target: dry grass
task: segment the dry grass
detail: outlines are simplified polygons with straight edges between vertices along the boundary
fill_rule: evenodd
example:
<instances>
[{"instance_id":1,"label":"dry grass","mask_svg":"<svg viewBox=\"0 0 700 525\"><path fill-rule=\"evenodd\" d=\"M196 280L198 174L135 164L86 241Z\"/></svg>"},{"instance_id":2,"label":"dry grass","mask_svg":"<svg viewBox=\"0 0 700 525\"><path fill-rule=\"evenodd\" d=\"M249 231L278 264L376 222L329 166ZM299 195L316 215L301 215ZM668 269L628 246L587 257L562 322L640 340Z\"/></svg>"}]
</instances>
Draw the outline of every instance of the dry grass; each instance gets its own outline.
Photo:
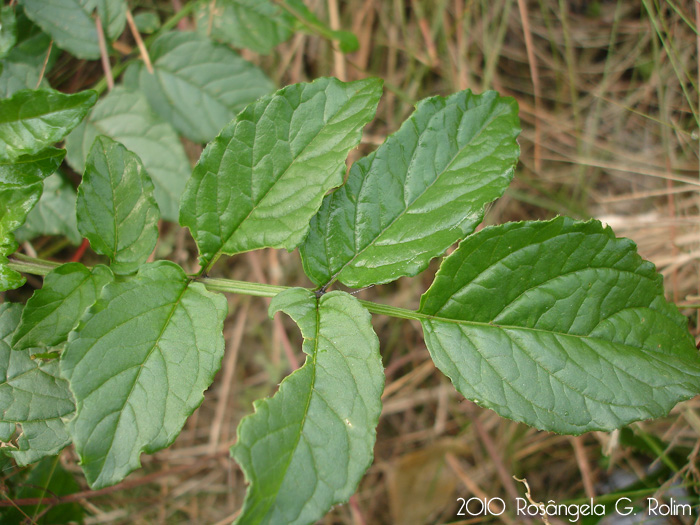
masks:
<instances>
[{"instance_id":1,"label":"dry grass","mask_svg":"<svg viewBox=\"0 0 700 525\"><path fill-rule=\"evenodd\" d=\"M261 64L281 85L331 74L350 80L371 75L385 78L387 89L376 120L366 134L362 154L372 150L412 112L411 101L468 88L478 91L493 88L515 97L520 104L523 130L520 140L522 155L513 187L488 212L487 223L543 218L565 213L579 218L598 217L638 243L640 254L656 263L665 276L668 294L691 318L691 329L698 335L700 239L698 197L698 3L693 0L591 1L547 0L311 0L310 5L321 18L357 33L362 48L347 57L335 51L332 45L316 36L296 35L269 57L245 55ZM527 478L534 499L562 502L647 487L645 495L666 497L677 483L700 483L697 460L700 431L700 399L680 404L666 419L636 424L621 433L591 433L575 438L543 433L501 418L464 400L432 365L418 326L394 319L374 317L388 374L374 463L350 503L333 509L322 524L375 524L482 523L481 519L460 522L456 515L458 497L523 497L524 487L512 477ZM90 523L141 524L164 523L214 524L231 522L240 506L246 489L242 475L227 454L239 420L252 409L251 400L272 394L283 377L301 361L299 333L286 319L269 321L263 299L231 297L224 369L172 448L143 458L144 469L129 476L126 489L84 499ZM220 262L215 271L229 278L308 286L295 253L267 251ZM431 281L436 264L425 275L361 292L360 297L412 308ZM189 237L168 226L161 241L161 252L187 266L196 259ZM78 472L74 455L69 449L61 457L67 469Z\"/></svg>"}]
</instances>

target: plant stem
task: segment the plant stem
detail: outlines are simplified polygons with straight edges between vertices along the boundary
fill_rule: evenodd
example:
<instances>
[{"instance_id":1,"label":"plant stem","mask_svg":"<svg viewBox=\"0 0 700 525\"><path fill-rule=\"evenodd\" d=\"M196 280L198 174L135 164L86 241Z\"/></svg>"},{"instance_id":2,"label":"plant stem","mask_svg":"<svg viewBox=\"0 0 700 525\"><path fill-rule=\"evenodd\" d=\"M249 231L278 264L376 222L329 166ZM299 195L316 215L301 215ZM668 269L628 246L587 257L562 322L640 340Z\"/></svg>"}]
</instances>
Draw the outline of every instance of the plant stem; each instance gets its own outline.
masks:
<instances>
[{"instance_id":1,"label":"plant stem","mask_svg":"<svg viewBox=\"0 0 700 525\"><path fill-rule=\"evenodd\" d=\"M176 13L163 23L157 32L144 40L144 45L147 46L157 38L177 25L177 23L192 12L201 2L201 0L195 0L184 5L181 10ZM125 70L127 66L140 59L140 56L116 63L112 68L112 74L115 79ZM93 88L100 96L108 86L104 76Z\"/></svg>"},{"instance_id":2,"label":"plant stem","mask_svg":"<svg viewBox=\"0 0 700 525\"><path fill-rule=\"evenodd\" d=\"M8 266L17 271L31 274L44 276L57 267L62 264L35 258L16 253L9 260Z\"/></svg>"},{"instance_id":3,"label":"plant stem","mask_svg":"<svg viewBox=\"0 0 700 525\"><path fill-rule=\"evenodd\" d=\"M208 290L261 297L273 297L291 287L227 279L203 277L195 277L196 281L202 283ZM14 270L31 274L44 276L62 264L56 262L39 259L16 253L9 260L8 266ZM409 320L428 319L432 317L415 311L360 299L361 304L371 313Z\"/></svg>"}]
</instances>

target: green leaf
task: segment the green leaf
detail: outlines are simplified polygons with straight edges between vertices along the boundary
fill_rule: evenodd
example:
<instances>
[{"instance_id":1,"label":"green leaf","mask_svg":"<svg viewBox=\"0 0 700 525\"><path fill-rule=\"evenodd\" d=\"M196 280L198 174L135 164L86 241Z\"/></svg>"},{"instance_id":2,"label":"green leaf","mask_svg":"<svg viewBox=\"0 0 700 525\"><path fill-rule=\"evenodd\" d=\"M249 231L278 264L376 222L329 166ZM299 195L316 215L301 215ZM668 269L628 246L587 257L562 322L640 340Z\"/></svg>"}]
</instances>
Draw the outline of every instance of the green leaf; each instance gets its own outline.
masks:
<instances>
[{"instance_id":1,"label":"green leaf","mask_svg":"<svg viewBox=\"0 0 700 525\"><path fill-rule=\"evenodd\" d=\"M0 100L0 160L14 160L21 155L37 153L62 139L77 126L97 100L97 94L93 91L85 91L74 94L66 94L51 90L23 90L15 93L11 98Z\"/></svg>"},{"instance_id":2,"label":"green leaf","mask_svg":"<svg viewBox=\"0 0 700 525\"><path fill-rule=\"evenodd\" d=\"M7 256L15 252L18 247L17 243L12 232L22 225L29 212L39 199L42 189L41 183L37 183L22 187L5 184L0 184L0 292L20 287L26 282L25 278L17 272L9 268Z\"/></svg>"},{"instance_id":3,"label":"green leaf","mask_svg":"<svg viewBox=\"0 0 700 525\"><path fill-rule=\"evenodd\" d=\"M205 148L183 195L179 223L190 228L206 267L222 253L233 254L264 247L281 247L291 250L301 242L307 233L311 217L317 212L326 191L342 183L347 153L359 143L363 126L373 118L381 93L381 80L369 79L346 83L330 78L321 78L310 84L293 84L250 105Z\"/></svg>"},{"instance_id":4,"label":"green leaf","mask_svg":"<svg viewBox=\"0 0 700 525\"><path fill-rule=\"evenodd\" d=\"M312 523L321 518L333 505L348 501L372 461L376 427L381 410L381 396L384 385L384 375L377 337L372 328L369 312L353 297L343 292L331 292L318 299L307 289L293 288L276 295L270 306L271 315L280 310L290 315L299 326L304 337L303 350L308 356L304 365L284 380L274 397L255 402L255 414L245 417L238 426L238 440L231 453L241 465L250 484L243 508L236 522L240 524L280 523L291 524Z\"/></svg>"},{"instance_id":5,"label":"green leaf","mask_svg":"<svg viewBox=\"0 0 700 525\"><path fill-rule=\"evenodd\" d=\"M312 221L308 238L300 248L306 273L317 285L327 285L337 279L348 286L359 287L392 281L402 276L416 275L427 267L431 259L440 255L452 244L472 232L482 219L484 205L501 196L511 181L519 152L516 140L519 130L516 101L491 91L477 96L466 90L446 98L436 97L421 101L413 115L374 152L352 165L346 184L325 198L319 213Z\"/></svg>"},{"instance_id":6,"label":"green leaf","mask_svg":"<svg viewBox=\"0 0 700 525\"><path fill-rule=\"evenodd\" d=\"M27 16L53 38L57 45L79 58L88 59L95 59L100 58L100 53L96 25L92 15L96 8L100 16L107 40L114 40L120 35L124 27L126 6L124 0L20 0Z\"/></svg>"},{"instance_id":7,"label":"green leaf","mask_svg":"<svg viewBox=\"0 0 700 525\"><path fill-rule=\"evenodd\" d=\"M37 66L8 60L1 60L0 65L3 71L0 71L0 98L7 98L20 90L36 88L38 83L40 88L45 89L51 88L45 78L40 79L41 66Z\"/></svg>"},{"instance_id":8,"label":"green leaf","mask_svg":"<svg viewBox=\"0 0 700 525\"><path fill-rule=\"evenodd\" d=\"M106 36L109 41L114 41L121 35L124 30L126 23L126 12L128 7L126 0L94 0L95 6L102 21Z\"/></svg>"},{"instance_id":9,"label":"green leaf","mask_svg":"<svg viewBox=\"0 0 700 525\"><path fill-rule=\"evenodd\" d=\"M85 168L85 160L97 135L105 135L122 144L128 149L138 155L155 186L154 194L163 218L172 221L177 221L179 200L191 170L190 165L178 136L171 126L162 120L151 111L145 98L141 93L117 87L108 95L99 101L84 123L79 126L66 138L67 160L76 171L83 172Z\"/></svg>"},{"instance_id":10,"label":"green leaf","mask_svg":"<svg viewBox=\"0 0 700 525\"><path fill-rule=\"evenodd\" d=\"M40 199L28 215L24 224L14 233L19 243L43 235L63 235L74 245L80 244L82 237L78 231L75 212L76 204L76 190L57 172L44 181L44 188Z\"/></svg>"},{"instance_id":11,"label":"green leaf","mask_svg":"<svg viewBox=\"0 0 700 525\"><path fill-rule=\"evenodd\" d=\"M97 265L91 270L79 263L67 263L56 268L46 275L43 286L32 295L22 313L21 321L13 336L12 345L15 350L22 350L33 347L57 346L65 342L70 331L74 329L87 309L95 303L103 287L115 278L107 266Z\"/></svg>"},{"instance_id":12,"label":"green leaf","mask_svg":"<svg viewBox=\"0 0 700 525\"><path fill-rule=\"evenodd\" d=\"M72 332L61 360L61 373L68 379L77 403L76 415L68 426L88 482L93 489L117 483L140 465L140 454L154 452L170 445L179 433L187 418L203 400L203 391L208 388L221 363L224 346L222 331L228 303L223 296L209 292L199 283L192 283L180 267L166 260L141 266L137 276L105 285L99 299L82 320L77 330Z\"/></svg>"},{"instance_id":13,"label":"green leaf","mask_svg":"<svg viewBox=\"0 0 700 525\"><path fill-rule=\"evenodd\" d=\"M52 48L52 52L48 53L51 39L46 35L25 16L22 9L18 8L16 19L17 23L17 42L4 59L0 60L0 98L6 98L23 89L51 88L45 78L40 76L46 61L46 73L50 70L57 56L61 52L56 48Z\"/></svg>"},{"instance_id":14,"label":"green leaf","mask_svg":"<svg viewBox=\"0 0 700 525\"><path fill-rule=\"evenodd\" d=\"M132 86L137 84L146 96L153 110L185 136L196 142L207 142L214 138L221 129L232 120L243 107L275 89L272 83L256 66L242 58L226 46L215 43L203 36L189 32L169 32L160 37L148 48L155 73L150 73L142 62L134 64L127 73L127 84Z\"/></svg>"},{"instance_id":15,"label":"green leaf","mask_svg":"<svg viewBox=\"0 0 700 525\"><path fill-rule=\"evenodd\" d=\"M0 305L0 423L20 424L22 428L22 433L18 440L18 448L10 450L9 454L21 465L32 463L46 456L56 454L70 442L62 418L68 418L75 409L67 383L60 375L57 360L44 363L31 358L32 351L11 351L10 341L19 322L22 311L22 305L6 303Z\"/></svg>"},{"instance_id":16,"label":"green leaf","mask_svg":"<svg viewBox=\"0 0 700 525\"><path fill-rule=\"evenodd\" d=\"M89 241L93 250L110 258L112 271L119 274L133 273L145 262L155 247L158 236L159 209L153 196L153 185L138 156L128 150L122 145L105 136L98 136L90 151L82 181L78 189L76 210L79 230Z\"/></svg>"},{"instance_id":17,"label":"green leaf","mask_svg":"<svg viewBox=\"0 0 700 525\"><path fill-rule=\"evenodd\" d=\"M43 179L53 173L60 164L66 151L52 148L48 148L38 154L21 156L14 163L0 158L0 292L19 287L27 280L19 274L7 266L8 261L7 256L13 253L18 248L13 232L23 224L27 216L41 196L43 185Z\"/></svg>"},{"instance_id":18,"label":"green leaf","mask_svg":"<svg viewBox=\"0 0 700 525\"><path fill-rule=\"evenodd\" d=\"M445 259L430 289L422 297L420 309L426 344L438 368L445 373L464 396L508 418L559 433L578 434L591 430L612 430L630 422L664 415L679 401L700 393L700 358L688 330L686 318L664 299L661 275L657 274L653 265L637 255L635 245L627 239L617 239L609 228L603 228L598 221L578 222L564 217L545 222L521 222L486 228L464 240L453 254Z\"/></svg>"},{"instance_id":19,"label":"green leaf","mask_svg":"<svg viewBox=\"0 0 700 525\"><path fill-rule=\"evenodd\" d=\"M62 162L66 154L66 150L49 147L33 155L24 155L12 161L4 159L0 159L0 188L14 187L21 188L41 182L56 171Z\"/></svg>"},{"instance_id":20,"label":"green leaf","mask_svg":"<svg viewBox=\"0 0 700 525\"><path fill-rule=\"evenodd\" d=\"M269 54L275 46L289 39L292 34L294 20L291 15L269 0L217 0L208 3L200 8L197 13L197 31L218 41L240 48L246 48L261 54Z\"/></svg>"},{"instance_id":21,"label":"green leaf","mask_svg":"<svg viewBox=\"0 0 700 525\"><path fill-rule=\"evenodd\" d=\"M14 8L11 6L5 6L0 9L0 58L5 57L15 44L17 39L16 18L15 19Z\"/></svg>"},{"instance_id":22,"label":"green leaf","mask_svg":"<svg viewBox=\"0 0 700 525\"><path fill-rule=\"evenodd\" d=\"M63 496L76 493L82 489L71 473L62 468L59 456L45 458L33 466L28 476L20 481L13 475L13 480L17 485L17 491L12 495L12 499L37 498L45 504L18 507L12 508L0 515L0 520L7 525L27 522L27 517L32 516L31 522L33 525L72 524L83 523L83 510L79 503L73 502L58 504L52 501L52 497Z\"/></svg>"},{"instance_id":23,"label":"green leaf","mask_svg":"<svg viewBox=\"0 0 700 525\"><path fill-rule=\"evenodd\" d=\"M18 5L16 14L17 28L17 42L6 58L11 61L24 63L41 69L46 61L48 71L49 71L62 51L51 45L52 39L46 34L26 16L22 7ZM51 53L48 52L51 47Z\"/></svg>"},{"instance_id":24,"label":"green leaf","mask_svg":"<svg viewBox=\"0 0 700 525\"><path fill-rule=\"evenodd\" d=\"M142 11L134 15L134 21L140 33L152 34L160 28L160 20L156 12L150 11Z\"/></svg>"},{"instance_id":25,"label":"green leaf","mask_svg":"<svg viewBox=\"0 0 700 525\"><path fill-rule=\"evenodd\" d=\"M356 36L351 32L343 30L332 30L325 24L318 19L314 13L307 8L303 0L284 0L287 10L295 16L300 22L300 28L304 28L308 30L312 33L317 33L326 38L333 41L337 41L340 49L344 53L351 53L359 50L359 42Z\"/></svg>"}]
</instances>

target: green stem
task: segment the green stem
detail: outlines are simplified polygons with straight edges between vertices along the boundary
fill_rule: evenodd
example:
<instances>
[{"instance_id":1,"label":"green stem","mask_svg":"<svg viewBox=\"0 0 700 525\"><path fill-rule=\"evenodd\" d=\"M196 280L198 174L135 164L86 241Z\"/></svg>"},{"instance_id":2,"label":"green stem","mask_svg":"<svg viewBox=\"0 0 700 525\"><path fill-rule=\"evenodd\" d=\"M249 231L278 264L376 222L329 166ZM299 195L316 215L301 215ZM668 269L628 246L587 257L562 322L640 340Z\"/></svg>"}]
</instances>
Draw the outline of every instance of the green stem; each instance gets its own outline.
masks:
<instances>
[{"instance_id":1,"label":"green stem","mask_svg":"<svg viewBox=\"0 0 700 525\"><path fill-rule=\"evenodd\" d=\"M202 277L195 280L202 283L209 291L215 291L232 293L262 297L273 297L290 287L281 286L277 286L260 283L217 278Z\"/></svg>"},{"instance_id":2,"label":"green stem","mask_svg":"<svg viewBox=\"0 0 700 525\"><path fill-rule=\"evenodd\" d=\"M16 253L9 260L8 266L15 271L44 276L57 267L62 264L40 259L33 258L22 254Z\"/></svg>"},{"instance_id":3,"label":"green stem","mask_svg":"<svg viewBox=\"0 0 700 525\"><path fill-rule=\"evenodd\" d=\"M195 277L196 281L201 283L210 291L224 292L261 297L273 297L291 287L227 279L203 277ZM8 266L12 269L21 272L44 276L62 264L56 262L39 259L16 253L9 260ZM416 311L368 301L360 300L361 304L371 313L404 319L415 320L428 319L432 317Z\"/></svg>"}]
</instances>

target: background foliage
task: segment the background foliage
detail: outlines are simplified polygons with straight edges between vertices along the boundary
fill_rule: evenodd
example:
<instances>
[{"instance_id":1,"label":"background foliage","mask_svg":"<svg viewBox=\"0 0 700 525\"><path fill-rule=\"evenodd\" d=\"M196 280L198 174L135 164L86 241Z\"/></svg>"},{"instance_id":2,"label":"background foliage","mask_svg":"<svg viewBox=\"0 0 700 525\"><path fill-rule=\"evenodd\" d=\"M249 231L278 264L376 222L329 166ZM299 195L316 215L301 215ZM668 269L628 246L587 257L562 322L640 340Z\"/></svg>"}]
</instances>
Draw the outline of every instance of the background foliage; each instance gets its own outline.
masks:
<instances>
[{"instance_id":1,"label":"background foliage","mask_svg":"<svg viewBox=\"0 0 700 525\"><path fill-rule=\"evenodd\" d=\"M639 252L664 274L669 295L691 318L691 330L697 336L698 270L698 70L697 3L666 0L619 1L529 0L308 0L305 31L298 31L289 12L254 8L255 2L224 0L195 4L164 0L129 3L144 36L180 12L177 28L211 36L239 49L259 70L241 67L237 79L212 77L217 69L206 64L235 59L233 54L195 35L174 35L175 42L148 42L155 77L144 75L141 62L126 68L122 87L114 88L67 140L68 160L77 173L96 133L106 133L138 154L154 180L153 192L165 219L176 220L178 211L165 175L179 172L182 185L202 148L197 141L209 140L240 107L233 92L227 99L205 89L178 90L180 108L194 102L211 116L191 124L191 108L172 115L161 99L164 86L191 86L191 78L246 85L260 70L271 79L270 88L330 75L349 81L376 75L385 79L385 95L357 155L369 153L411 113L413 103L423 97L471 88L478 93L491 87L518 100L524 130L519 139L522 154L513 185L488 211L486 223L550 217L561 212L578 218L597 216L639 244ZM698 499L694 488L678 490L678 483L697 484L700 422L698 401L682 403L666 419L635 424L618 432L562 437L509 422L462 399L430 361L418 324L375 316L387 377L374 464L349 504L334 509L324 523L455 523L456 497L522 497L523 489L511 476L526 477L536 500L567 501L616 493ZM251 410L251 401L273 393L282 377L301 363L301 336L292 322L279 316L270 322L264 300L229 296L231 316L226 325L227 350L223 370L172 448L143 458L145 468L105 494L83 494L82 477L66 482L77 468L70 449L30 470L2 466L3 487L12 487L12 499L79 492L57 508L23 506L2 518L15 521L26 515L57 523L84 514L87 523L229 523L244 501L243 475L227 456L239 420ZM20 18L24 39L2 60L0 91L4 95L39 82L69 93L106 85L92 19L76 21L64 46L83 61L61 51L61 28L50 31L51 17L35 21L55 39L48 53L50 38ZM23 231L24 251L66 262L75 257L80 234L68 223L65 238L32 235L56 233L57 219L70 221L63 211L75 198L76 174L68 172L53 181ZM277 284L308 286L295 254L270 250L219 262L214 275ZM362 292L357 296L415 309L437 266L424 275ZM186 232L171 223L161 223L157 254L194 271L196 248ZM102 13L108 36L116 38L109 58L115 76L138 50L122 13ZM196 58L191 71L166 51L172 46L187 46ZM31 277L23 289L6 294L8 299L24 301L41 282ZM356 34L358 49L343 55L355 42L341 28ZM81 260L88 265L101 261L88 251Z\"/></svg>"}]
</instances>

